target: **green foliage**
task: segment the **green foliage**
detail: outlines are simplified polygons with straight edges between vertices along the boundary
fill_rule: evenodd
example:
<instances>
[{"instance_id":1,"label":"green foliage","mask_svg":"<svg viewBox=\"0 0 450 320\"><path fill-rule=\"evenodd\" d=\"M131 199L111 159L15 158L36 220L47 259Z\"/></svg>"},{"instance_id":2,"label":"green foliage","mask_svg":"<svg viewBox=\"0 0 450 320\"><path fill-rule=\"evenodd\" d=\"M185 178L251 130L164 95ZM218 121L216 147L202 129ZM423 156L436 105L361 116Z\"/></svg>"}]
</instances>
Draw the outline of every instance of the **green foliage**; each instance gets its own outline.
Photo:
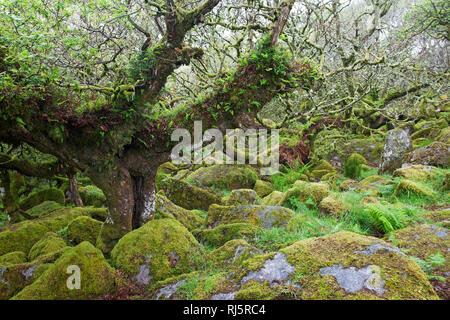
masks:
<instances>
[{"instance_id":1,"label":"green foliage","mask_svg":"<svg viewBox=\"0 0 450 320\"><path fill-rule=\"evenodd\" d=\"M276 190L281 191L285 191L291 187L293 183L294 183L298 180L304 180L306 176L305 177L305 172L313 165L310 163L303 165L297 158L295 164L291 166L283 166L283 171L285 172L280 172L271 176L271 181L275 187Z\"/></svg>"},{"instance_id":2,"label":"green foliage","mask_svg":"<svg viewBox=\"0 0 450 320\"><path fill-rule=\"evenodd\" d=\"M443 282L447 282L445 278L441 276L432 274L436 267L439 267L445 265L445 261L446 261L445 257L438 251L437 253L429 257L427 260L423 260L417 257L410 256L411 259L415 261L428 276L431 279L435 279L439 280Z\"/></svg>"},{"instance_id":3,"label":"green foliage","mask_svg":"<svg viewBox=\"0 0 450 320\"><path fill-rule=\"evenodd\" d=\"M348 157L344 164L344 175L352 179L357 179L361 174L363 161L361 160L362 156L356 153L354 153Z\"/></svg>"}]
</instances>

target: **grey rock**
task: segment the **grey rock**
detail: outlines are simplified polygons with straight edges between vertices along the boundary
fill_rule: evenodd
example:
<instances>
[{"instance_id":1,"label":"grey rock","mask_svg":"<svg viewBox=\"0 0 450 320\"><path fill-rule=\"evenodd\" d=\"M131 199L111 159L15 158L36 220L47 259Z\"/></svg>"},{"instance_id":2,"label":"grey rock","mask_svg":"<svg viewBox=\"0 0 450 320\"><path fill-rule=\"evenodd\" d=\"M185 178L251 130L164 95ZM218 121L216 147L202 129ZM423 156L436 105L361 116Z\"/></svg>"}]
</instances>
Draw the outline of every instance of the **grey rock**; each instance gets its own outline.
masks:
<instances>
[{"instance_id":1,"label":"grey rock","mask_svg":"<svg viewBox=\"0 0 450 320\"><path fill-rule=\"evenodd\" d=\"M211 300L234 300L235 294L238 292L236 291L228 293L222 293L216 294L212 296L211 295Z\"/></svg>"},{"instance_id":2,"label":"grey rock","mask_svg":"<svg viewBox=\"0 0 450 320\"><path fill-rule=\"evenodd\" d=\"M185 280L182 280L176 283L165 287L159 290L158 294L157 295L156 300L159 300L160 297L163 296L167 299L168 299L177 291L179 287L185 283Z\"/></svg>"},{"instance_id":3,"label":"grey rock","mask_svg":"<svg viewBox=\"0 0 450 320\"><path fill-rule=\"evenodd\" d=\"M245 276L244 276L240 283L243 284L251 280L255 280L259 282L268 281L273 285L280 281L284 280L291 274L295 272L295 267L291 265L287 262L286 257L283 253L277 252L273 259L269 259L265 262L264 267L260 270L251 272Z\"/></svg>"},{"instance_id":4,"label":"grey rock","mask_svg":"<svg viewBox=\"0 0 450 320\"><path fill-rule=\"evenodd\" d=\"M356 251L357 253L361 253L370 256L374 253L379 250L384 249L388 251L395 252L400 254L404 256L406 256L400 249L393 247L391 247L385 244L380 243L376 243L376 244L370 246L363 250Z\"/></svg>"},{"instance_id":5,"label":"grey rock","mask_svg":"<svg viewBox=\"0 0 450 320\"><path fill-rule=\"evenodd\" d=\"M380 167L379 173L392 173L396 169L402 167L402 158L405 153L412 151L412 144L411 139L408 132L403 129L399 128L391 130L387 133L386 139L383 150L382 161Z\"/></svg>"},{"instance_id":6,"label":"grey rock","mask_svg":"<svg viewBox=\"0 0 450 320\"><path fill-rule=\"evenodd\" d=\"M384 288L384 280L381 279L379 267L374 265L369 265L358 270L355 267L343 268L342 264L334 265L330 267L321 268L318 274L325 275L330 275L334 276L339 284L345 291L353 293L360 291L365 288L366 289L375 291L379 294L383 294L386 290Z\"/></svg>"}]
</instances>

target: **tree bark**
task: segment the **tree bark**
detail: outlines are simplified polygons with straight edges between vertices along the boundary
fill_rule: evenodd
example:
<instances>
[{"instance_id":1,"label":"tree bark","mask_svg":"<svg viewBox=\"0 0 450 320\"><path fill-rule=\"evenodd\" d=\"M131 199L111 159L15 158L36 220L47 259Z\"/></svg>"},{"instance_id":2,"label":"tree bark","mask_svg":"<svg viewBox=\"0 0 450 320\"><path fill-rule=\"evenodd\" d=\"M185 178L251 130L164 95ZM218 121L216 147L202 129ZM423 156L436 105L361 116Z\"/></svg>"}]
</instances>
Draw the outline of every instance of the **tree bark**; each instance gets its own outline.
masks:
<instances>
[{"instance_id":1,"label":"tree bark","mask_svg":"<svg viewBox=\"0 0 450 320\"><path fill-rule=\"evenodd\" d=\"M69 191L70 195L69 195L71 202L75 203L76 206L81 207L83 206L83 203L81 198L79 194L78 187L78 183L76 175L76 173L72 173L68 175L69 183Z\"/></svg>"}]
</instances>

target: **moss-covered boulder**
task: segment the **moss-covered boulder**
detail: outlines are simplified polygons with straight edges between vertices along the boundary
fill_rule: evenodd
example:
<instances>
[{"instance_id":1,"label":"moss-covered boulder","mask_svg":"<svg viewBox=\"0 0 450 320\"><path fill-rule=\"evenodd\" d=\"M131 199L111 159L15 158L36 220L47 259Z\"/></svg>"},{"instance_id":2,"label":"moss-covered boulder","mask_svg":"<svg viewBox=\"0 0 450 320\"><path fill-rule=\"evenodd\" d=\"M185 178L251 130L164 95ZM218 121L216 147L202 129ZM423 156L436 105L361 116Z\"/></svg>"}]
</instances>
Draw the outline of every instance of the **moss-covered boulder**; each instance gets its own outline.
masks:
<instances>
[{"instance_id":1,"label":"moss-covered boulder","mask_svg":"<svg viewBox=\"0 0 450 320\"><path fill-rule=\"evenodd\" d=\"M321 178L326 175L332 173L336 173L336 171L334 167L327 161L322 159L319 162L314 168L311 173L311 176L314 178Z\"/></svg>"},{"instance_id":2,"label":"moss-covered boulder","mask_svg":"<svg viewBox=\"0 0 450 320\"><path fill-rule=\"evenodd\" d=\"M42 190L32 193L20 202L20 208L25 211L31 208L40 204L45 201L53 201L60 204L64 204L65 200L64 193L60 189L52 188Z\"/></svg>"},{"instance_id":3,"label":"moss-covered boulder","mask_svg":"<svg viewBox=\"0 0 450 320\"><path fill-rule=\"evenodd\" d=\"M387 173L392 173L396 169L401 167L403 155L412 150L412 143L411 139L407 130L401 128L397 128L392 130L388 132L383 150L383 154L381 163L379 171L380 174Z\"/></svg>"},{"instance_id":4,"label":"moss-covered boulder","mask_svg":"<svg viewBox=\"0 0 450 320\"><path fill-rule=\"evenodd\" d=\"M155 202L155 210L157 218L174 218L180 222L189 230L193 229L198 228L203 224L204 220L200 216L196 214L194 210L188 210L176 205L165 196L163 192L159 191L156 195Z\"/></svg>"},{"instance_id":5,"label":"moss-covered boulder","mask_svg":"<svg viewBox=\"0 0 450 320\"><path fill-rule=\"evenodd\" d=\"M208 261L212 262L215 266L226 267L238 265L247 259L257 254L261 254L261 251L255 247L248 244L245 240L240 239L236 239L227 242L222 246L208 254L207 257Z\"/></svg>"},{"instance_id":6,"label":"moss-covered boulder","mask_svg":"<svg viewBox=\"0 0 450 320\"><path fill-rule=\"evenodd\" d=\"M245 222L264 228L269 229L273 227L278 227L285 226L287 222L294 214L292 210L281 206L248 205L229 206L211 205L208 211L206 222L207 226L215 227L220 224L225 224Z\"/></svg>"},{"instance_id":7,"label":"moss-covered boulder","mask_svg":"<svg viewBox=\"0 0 450 320\"><path fill-rule=\"evenodd\" d=\"M389 182L385 177L377 175L373 175L366 178L365 178L359 182L359 185L364 186L369 186L384 185L389 183Z\"/></svg>"},{"instance_id":8,"label":"moss-covered boulder","mask_svg":"<svg viewBox=\"0 0 450 320\"><path fill-rule=\"evenodd\" d=\"M250 189L236 189L231 191L230 195L222 198L222 203L227 206L243 204L243 205L247 205L260 204L260 199L256 192L254 190Z\"/></svg>"},{"instance_id":9,"label":"moss-covered boulder","mask_svg":"<svg viewBox=\"0 0 450 320\"><path fill-rule=\"evenodd\" d=\"M433 180L437 175L437 168L431 166L419 165L412 165L406 166L401 168L394 171L393 176L396 177L402 177L406 179L427 182L425 181Z\"/></svg>"},{"instance_id":10,"label":"moss-covered boulder","mask_svg":"<svg viewBox=\"0 0 450 320\"><path fill-rule=\"evenodd\" d=\"M93 185L89 185L84 187L79 187L79 194L83 202L83 205L88 206L101 207L105 207L106 205L106 198L101 189Z\"/></svg>"},{"instance_id":11,"label":"moss-covered boulder","mask_svg":"<svg viewBox=\"0 0 450 320\"><path fill-rule=\"evenodd\" d=\"M258 196L262 198L265 197L274 191L274 188L272 184L266 181L261 180L257 180L255 183L254 189Z\"/></svg>"},{"instance_id":12,"label":"moss-covered boulder","mask_svg":"<svg viewBox=\"0 0 450 320\"><path fill-rule=\"evenodd\" d=\"M283 192L278 191L274 191L262 199L262 204L265 205L273 206L277 206L281 205L285 195Z\"/></svg>"},{"instance_id":13,"label":"moss-covered boulder","mask_svg":"<svg viewBox=\"0 0 450 320\"><path fill-rule=\"evenodd\" d=\"M87 214L87 211L82 208L64 208L53 212L40 218L11 225L0 231L0 255L15 251L21 251L27 254L34 244L44 237L49 232L55 232L64 228L74 219L80 216Z\"/></svg>"},{"instance_id":14,"label":"moss-covered boulder","mask_svg":"<svg viewBox=\"0 0 450 320\"><path fill-rule=\"evenodd\" d=\"M320 202L318 207L320 212L329 215L336 217L338 217L345 213L348 209L348 208L345 202L340 199L337 195L332 194L326 197Z\"/></svg>"},{"instance_id":15,"label":"moss-covered boulder","mask_svg":"<svg viewBox=\"0 0 450 320\"><path fill-rule=\"evenodd\" d=\"M114 270L106 261L101 251L86 241L62 254L38 279L18 293L13 299L16 300L40 300L93 299L98 298L108 293L113 292L115 287ZM74 288L68 285L71 275L75 276L73 266L80 270L80 289Z\"/></svg>"},{"instance_id":16,"label":"moss-covered boulder","mask_svg":"<svg viewBox=\"0 0 450 320\"><path fill-rule=\"evenodd\" d=\"M251 258L242 262L240 270L236 274L236 279L240 284L240 290L234 295L235 299L348 299L352 300L367 299L438 299L425 274L416 263L397 248L379 239L360 235L349 232L341 232L325 236L298 241L276 252Z\"/></svg>"},{"instance_id":17,"label":"moss-covered boulder","mask_svg":"<svg viewBox=\"0 0 450 320\"><path fill-rule=\"evenodd\" d=\"M447 207L447 209L443 209L437 210L428 211L421 216L426 221L433 224L449 229L450 229L450 208Z\"/></svg>"},{"instance_id":18,"label":"moss-covered boulder","mask_svg":"<svg viewBox=\"0 0 450 320\"><path fill-rule=\"evenodd\" d=\"M44 202L27 210L27 214L34 218L37 218L42 216L47 215L57 210L63 209L65 207L61 204L53 201L44 201Z\"/></svg>"},{"instance_id":19,"label":"moss-covered boulder","mask_svg":"<svg viewBox=\"0 0 450 320\"><path fill-rule=\"evenodd\" d=\"M59 236L53 232L49 232L44 235L44 237L33 245L28 254L28 261L32 261L41 256L47 255L58 251L66 247L67 245L65 241Z\"/></svg>"},{"instance_id":20,"label":"moss-covered boulder","mask_svg":"<svg viewBox=\"0 0 450 320\"><path fill-rule=\"evenodd\" d=\"M238 239L242 239L248 242L252 241L255 237L256 234L259 229L260 228L249 223L233 223L229 224L220 224L216 227L212 229L199 229L193 230L193 234L199 239L208 243L215 246L222 246L227 242L231 240Z\"/></svg>"},{"instance_id":21,"label":"moss-covered boulder","mask_svg":"<svg viewBox=\"0 0 450 320\"><path fill-rule=\"evenodd\" d=\"M410 180L402 180L396 187L393 195L396 196L409 196L413 194L417 196L427 198L430 200L435 200L437 197L435 191L427 186Z\"/></svg>"},{"instance_id":22,"label":"moss-covered boulder","mask_svg":"<svg viewBox=\"0 0 450 320\"><path fill-rule=\"evenodd\" d=\"M122 237L114 248L111 253L112 262L115 267L123 271L141 285L148 285L155 281L159 281L172 276L181 274L197 267L202 261L204 257L201 247L195 238L181 223L174 219L158 219L150 221L143 226L129 233Z\"/></svg>"},{"instance_id":23,"label":"moss-covered boulder","mask_svg":"<svg viewBox=\"0 0 450 320\"><path fill-rule=\"evenodd\" d=\"M10 264L2 265L0 262L0 300L5 300L9 299L22 290L23 288L32 283L50 266L50 264L30 263L26 263Z\"/></svg>"},{"instance_id":24,"label":"moss-covered boulder","mask_svg":"<svg viewBox=\"0 0 450 320\"><path fill-rule=\"evenodd\" d=\"M78 244L84 241L87 241L94 245L96 244L96 241L101 229L102 223L99 221L92 218L88 216L82 216L75 219L69 223L67 231L68 231L68 237L74 244Z\"/></svg>"},{"instance_id":25,"label":"moss-covered boulder","mask_svg":"<svg viewBox=\"0 0 450 320\"><path fill-rule=\"evenodd\" d=\"M405 164L417 164L437 166L446 168L450 167L450 144L443 143L436 140L435 142L423 147L407 153L403 156L402 161Z\"/></svg>"},{"instance_id":26,"label":"moss-covered boulder","mask_svg":"<svg viewBox=\"0 0 450 320\"><path fill-rule=\"evenodd\" d=\"M209 206L214 203L219 204L221 203L221 197L209 191L180 180L169 178L164 183L162 187L164 191L167 198L177 205L189 210L196 209L208 210Z\"/></svg>"},{"instance_id":27,"label":"moss-covered boulder","mask_svg":"<svg viewBox=\"0 0 450 320\"><path fill-rule=\"evenodd\" d=\"M21 251L15 251L6 254L2 256L0 256L0 265L7 265L18 264L23 263L27 261L27 257L25 253Z\"/></svg>"},{"instance_id":28,"label":"moss-covered boulder","mask_svg":"<svg viewBox=\"0 0 450 320\"><path fill-rule=\"evenodd\" d=\"M394 244L409 255L425 261L427 260L439 252L445 258L445 262L438 268L445 273L450 274L450 254L449 250L450 246L450 232L448 229L428 224L421 225L418 225L394 231L388 235L385 236L386 240Z\"/></svg>"},{"instance_id":29,"label":"moss-covered boulder","mask_svg":"<svg viewBox=\"0 0 450 320\"><path fill-rule=\"evenodd\" d=\"M329 186L325 183L319 182L320 183L312 182L307 182L299 180L294 183L293 187L287 190L284 195L282 202L283 205L287 202L289 198L293 197L297 198L301 202L305 202L309 199L312 199L317 205L324 198L330 194Z\"/></svg>"},{"instance_id":30,"label":"moss-covered boulder","mask_svg":"<svg viewBox=\"0 0 450 320\"><path fill-rule=\"evenodd\" d=\"M205 167L201 167L186 177L186 181L204 187L211 187L217 189L224 189L228 190L239 189L252 189L259 177L256 170L248 166L239 166L222 164Z\"/></svg>"}]
</instances>

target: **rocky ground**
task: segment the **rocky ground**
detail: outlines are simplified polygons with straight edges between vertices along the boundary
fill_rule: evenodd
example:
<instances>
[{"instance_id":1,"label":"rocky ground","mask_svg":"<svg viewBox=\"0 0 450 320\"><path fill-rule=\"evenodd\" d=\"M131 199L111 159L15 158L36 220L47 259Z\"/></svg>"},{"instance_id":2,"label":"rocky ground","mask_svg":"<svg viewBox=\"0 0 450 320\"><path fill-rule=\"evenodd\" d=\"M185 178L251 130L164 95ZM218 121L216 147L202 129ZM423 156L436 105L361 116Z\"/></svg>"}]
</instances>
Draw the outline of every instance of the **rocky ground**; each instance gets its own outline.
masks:
<instances>
[{"instance_id":1,"label":"rocky ground","mask_svg":"<svg viewBox=\"0 0 450 320\"><path fill-rule=\"evenodd\" d=\"M445 118L435 121L426 121L373 135L350 135L335 127L317 132L311 145L310 162L305 166L299 161L283 168L282 173L271 176L261 176L257 166L242 165L176 166L170 162L161 166L157 176L156 214L144 225L121 238L108 257L96 247L97 237L106 217L105 200L100 190L88 184L79 188L86 207L71 207L65 204L58 189L40 191L23 200L21 206L29 216L19 223L9 224L4 214L0 216L0 290L0 299L449 299L449 239L450 211L449 128ZM281 130L282 158L288 162L295 158L295 148L302 140L291 130ZM75 264L81 269L81 289L72 290L67 289L67 267Z\"/></svg>"}]
</instances>

